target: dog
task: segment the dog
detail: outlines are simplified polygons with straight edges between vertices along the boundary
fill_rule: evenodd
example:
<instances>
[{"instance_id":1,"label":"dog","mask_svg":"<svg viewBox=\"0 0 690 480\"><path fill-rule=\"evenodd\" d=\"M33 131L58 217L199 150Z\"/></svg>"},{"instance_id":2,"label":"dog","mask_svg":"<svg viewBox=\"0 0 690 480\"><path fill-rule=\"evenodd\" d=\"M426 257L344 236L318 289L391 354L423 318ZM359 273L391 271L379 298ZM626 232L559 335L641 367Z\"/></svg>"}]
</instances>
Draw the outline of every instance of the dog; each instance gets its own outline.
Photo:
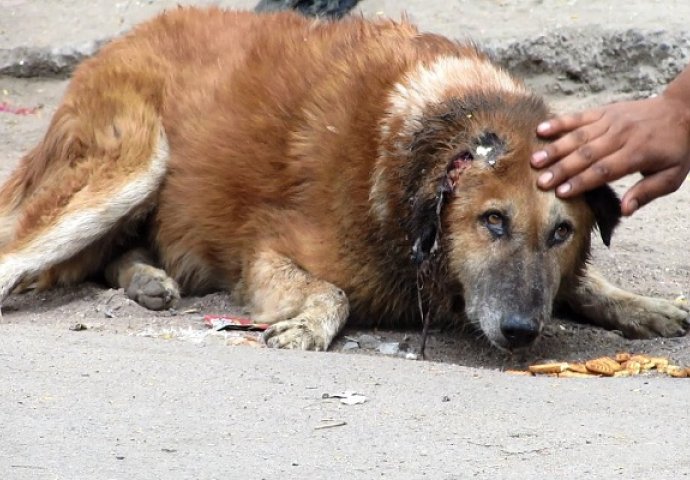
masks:
<instances>
[{"instance_id":1,"label":"dog","mask_svg":"<svg viewBox=\"0 0 690 480\"><path fill-rule=\"evenodd\" d=\"M587 321L634 338L684 335L689 311L669 301L635 295L613 286L588 266L591 232L596 228L607 246L621 214L618 198L608 186L567 202L536 188L536 172L529 166L530 153L541 146L534 127L550 114L544 102L475 47L419 31L407 21L347 19L337 22L307 19L290 12L266 14L210 9L181 8L164 13L111 43L78 67L42 141L21 160L0 191L0 300L23 288L74 284L98 275L148 309L169 309L181 295L227 290L250 309L255 321L271 324L265 340L272 347L325 350L345 324L403 326L420 325L420 308L438 322L462 322L476 326L493 345L507 351L530 346L538 337L556 305L565 304Z\"/></svg>"}]
</instances>

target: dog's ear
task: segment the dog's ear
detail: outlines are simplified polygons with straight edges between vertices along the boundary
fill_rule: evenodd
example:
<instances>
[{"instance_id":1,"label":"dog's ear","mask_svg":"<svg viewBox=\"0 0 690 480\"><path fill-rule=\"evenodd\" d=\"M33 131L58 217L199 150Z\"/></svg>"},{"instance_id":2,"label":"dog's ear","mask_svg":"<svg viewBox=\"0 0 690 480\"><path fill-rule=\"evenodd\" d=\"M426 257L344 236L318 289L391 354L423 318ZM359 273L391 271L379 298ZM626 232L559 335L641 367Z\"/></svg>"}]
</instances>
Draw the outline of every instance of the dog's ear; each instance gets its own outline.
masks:
<instances>
[{"instance_id":1,"label":"dog's ear","mask_svg":"<svg viewBox=\"0 0 690 480\"><path fill-rule=\"evenodd\" d=\"M445 174L438 180L434 197L419 195L415 196L412 205L413 210L408 227L413 241L412 253L411 257L414 264L419 266L432 256L439 246L439 238L441 226L441 219L442 209L452 195L459 178L464 171L469 168L475 157L467 150L463 150L455 155L447 165Z\"/></svg>"},{"instance_id":2,"label":"dog's ear","mask_svg":"<svg viewBox=\"0 0 690 480\"><path fill-rule=\"evenodd\" d=\"M449 177L447 176L440 180L435 197L422 199L418 200L413 207L410 228L413 240L411 259L416 266L420 266L437 250L440 231L440 217L442 208L447 199L448 195L452 194L453 186Z\"/></svg>"},{"instance_id":3,"label":"dog's ear","mask_svg":"<svg viewBox=\"0 0 690 480\"><path fill-rule=\"evenodd\" d=\"M610 246L611 237L615 228L618 224L621 218L621 204L620 200L613 190L607 185L600 187L585 193L584 196L587 203L593 212L597 226L604 244Z\"/></svg>"}]
</instances>

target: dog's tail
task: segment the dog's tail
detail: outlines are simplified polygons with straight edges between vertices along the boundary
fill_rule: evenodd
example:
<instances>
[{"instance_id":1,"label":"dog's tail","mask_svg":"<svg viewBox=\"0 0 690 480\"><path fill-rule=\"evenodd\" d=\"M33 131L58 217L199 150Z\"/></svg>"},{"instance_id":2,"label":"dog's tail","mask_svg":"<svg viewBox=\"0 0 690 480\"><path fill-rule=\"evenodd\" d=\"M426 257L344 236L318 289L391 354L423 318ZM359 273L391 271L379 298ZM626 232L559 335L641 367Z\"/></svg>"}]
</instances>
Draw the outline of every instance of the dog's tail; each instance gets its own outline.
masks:
<instances>
[{"instance_id":1,"label":"dog's tail","mask_svg":"<svg viewBox=\"0 0 690 480\"><path fill-rule=\"evenodd\" d=\"M71 259L144 209L151 208L153 194L157 191L167 168L167 145L161 119L166 79L170 77L165 65L144 49L131 48L126 39L107 46L97 57L84 63L76 72L63 101L57 110L42 141L21 160L20 164L0 189L0 300L20 280L28 275L33 275ZM85 273L100 266L82 265Z\"/></svg>"}]
</instances>

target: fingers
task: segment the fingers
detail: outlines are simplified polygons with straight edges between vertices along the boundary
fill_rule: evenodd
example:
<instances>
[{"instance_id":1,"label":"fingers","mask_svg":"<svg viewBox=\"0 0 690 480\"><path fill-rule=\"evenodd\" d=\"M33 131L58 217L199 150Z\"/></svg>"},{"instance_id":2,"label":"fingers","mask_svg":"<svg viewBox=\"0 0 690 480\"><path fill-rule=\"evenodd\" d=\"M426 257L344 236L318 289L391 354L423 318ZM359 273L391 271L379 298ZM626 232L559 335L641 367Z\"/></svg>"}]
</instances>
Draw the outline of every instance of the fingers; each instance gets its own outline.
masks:
<instances>
[{"instance_id":1,"label":"fingers","mask_svg":"<svg viewBox=\"0 0 690 480\"><path fill-rule=\"evenodd\" d=\"M556 188L557 195L564 198L580 194L598 187L629 174L639 171L640 155L635 153L631 153L625 149L617 150L571 176L567 181Z\"/></svg>"},{"instance_id":2,"label":"fingers","mask_svg":"<svg viewBox=\"0 0 690 480\"><path fill-rule=\"evenodd\" d=\"M546 146L541 150L534 153L531 160L532 165L536 168L543 168L553 164L559 160L579 150L579 153L585 161L588 158L595 160L603 155L598 151L603 149L607 152L603 154L611 153L609 147L600 143L596 145L588 145L588 143L606 134L609 128L607 123L598 121L599 117L591 123L588 123L577 128L561 138ZM571 118L589 119L587 112L581 115L572 115L565 117L566 121L554 120L558 122L557 126L567 125Z\"/></svg>"},{"instance_id":3,"label":"fingers","mask_svg":"<svg viewBox=\"0 0 690 480\"><path fill-rule=\"evenodd\" d=\"M684 176L684 172L679 168L669 168L647 176L639 181L625 193L621 206L623 214L627 216L631 215L639 208L657 198L677 190L683 182Z\"/></svg>"},{"instance_id":4,"label":"fingers","mask_svg":"<svg viewBox=\"0 0 690 480\"><path fill-rule=\"evenodd\" d=\"M587 130L597 137L590 141L576 132L586 130L581 129L545 148L549 156L552 148L557 152L571 152L540 175L538 179L538 186L546 189L558 186L557 193L565 196L574 195L589 188L595 188L608 181L612 178L626 174L619 171L624 169L625 162L616 162L613 154L621 149L621 144L610 138L606 134L607 130L594 126Z\"/></svg>"},{"instance_id":5,"label":"fingers","mask_svg":"<svg viewBox=\"0 0 690 480\"><path fill-rule=\"evenodd\" d=\"M537 128L537 132L540 136L549 137L557 135L564 132L572 131L585 125L593 123L599 120L603 115L603 109L592 109L581 112L559 116L541 123Z\"/></svg>"}]
</instances>

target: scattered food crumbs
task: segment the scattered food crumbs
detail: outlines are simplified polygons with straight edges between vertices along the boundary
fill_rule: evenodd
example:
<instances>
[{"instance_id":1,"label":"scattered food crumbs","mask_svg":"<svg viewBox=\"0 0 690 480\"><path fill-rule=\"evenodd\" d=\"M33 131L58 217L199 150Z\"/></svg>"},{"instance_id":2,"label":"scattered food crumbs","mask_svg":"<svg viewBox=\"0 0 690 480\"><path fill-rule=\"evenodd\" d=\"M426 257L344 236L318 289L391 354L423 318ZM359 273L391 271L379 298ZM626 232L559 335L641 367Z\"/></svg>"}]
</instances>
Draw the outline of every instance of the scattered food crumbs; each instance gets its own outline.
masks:
<instances>
[{"instance_id":1,"label":"scattered food crumbs","mask_svg":"<svg viewBox=\"0 0 690 480\"><path fill-rule=\"evenodd\" d=\"M674 378L690 378L690 367L683 367L670 364L668 358L651 356L644 354L633 354L626 352L621 352L612 357L606 356L588 360L583 363L554 362L532 365L526 370L506 370L505 373L523 376L556 376L562 378L625 377L629 377L653 370L661 374L665 374Z\"/></svg>"},{"instance_id":2,"label":"scattered food crumbs","mask_svg":"<svg viewBox=\"0 0 690 480\"><path fill-rule=\"evenodd\" d=\"M601 357L599 358L593 359L584 363L588 371L606 376L613 376L617 372L621 371L623 368L620 363L609 357Z\"/></svg>"},{"instance_id":3,"label":"scattered food crumbs","mask_svg":"<svg viewBox=\"0 0 690 480\"><path fill-rule=\"evenodd\" d=\"M544 374L559 373L563 372L568 369L568 364L563 362L558 363L551 363L532 365L528 367L529 372L536 374Z\"/></svg>"},{"instance_id":4,"label":"scattered food crumbs","mask_svg":"<svg viewBox=\"0 0 690 480\"><path fill-rule=\"evenodd\" d=\"M676 366L668 366L666 370L666 373L670 376L674 378L687 378L688 376L688 369L686 369Z\"/></svg>"}]
</instances>

